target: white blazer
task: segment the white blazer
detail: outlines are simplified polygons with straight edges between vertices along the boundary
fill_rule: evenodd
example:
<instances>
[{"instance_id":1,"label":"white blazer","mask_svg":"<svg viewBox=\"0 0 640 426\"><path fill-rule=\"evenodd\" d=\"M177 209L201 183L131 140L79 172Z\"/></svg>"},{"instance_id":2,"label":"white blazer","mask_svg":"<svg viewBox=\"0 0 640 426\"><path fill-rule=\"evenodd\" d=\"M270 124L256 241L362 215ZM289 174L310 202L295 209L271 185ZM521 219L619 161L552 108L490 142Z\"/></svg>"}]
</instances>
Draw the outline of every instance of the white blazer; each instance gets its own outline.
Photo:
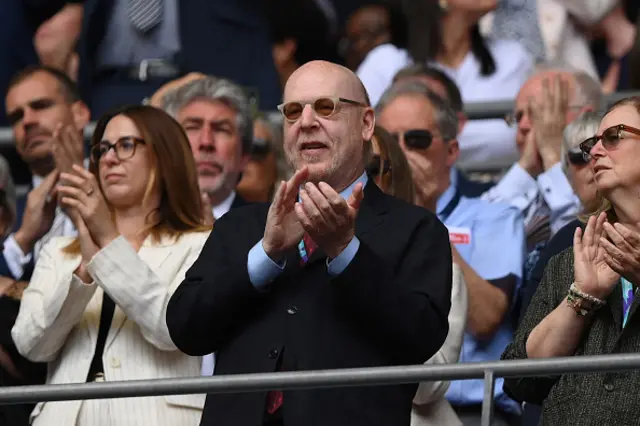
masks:
<instances>
[{"instance_id":1,"label":"white blazer","mask_svg":"<svg viewBox=\"0 0 640 426\"><path fill-rule=\"evenodd\" d=\"M167 305L172 294L184 278L186 272L198 256L208 236L208 232L186 233L177 240L166 237L155 243L148 237L138 252L121 236L99 251L88 264L88 271L95 282L86 285L73 273L81 261L80 255L66 255L61 251L73 238L65 237L52 239L42 250L30 283L24 292L19 314L11 332L19 353L32 361L48 363L47 383L85 383L95 349L100 319L102 295L105 290L117 305L103 355L105 379L111 381L199 376L201 357L188 357L178 350L170 337L165 318ZM108 399L112 423L121 426L153 426L198 425L206 395L180 395L176 396ZM82 401L40 402L32 412L32 424L39 426L75 426Z\"/></svg>"},{"instance_id":2,"label":"white blazer","mask_svg":"<svg viewBox=\"0 0 640 426\"><path fill-rule=\"evenodd\" d=\"M468 304L467 299L467 287L460 267L454 263L450 312L448 316L449 330L446 340L440 350L424 364L450 364L458 362L462 346L464 333L466 325ZM437 381L437 382L421 382L414 398L411 419L411 426L463 426L452 407L445 398L450 382Z\"/></svg>"}]
</instances>

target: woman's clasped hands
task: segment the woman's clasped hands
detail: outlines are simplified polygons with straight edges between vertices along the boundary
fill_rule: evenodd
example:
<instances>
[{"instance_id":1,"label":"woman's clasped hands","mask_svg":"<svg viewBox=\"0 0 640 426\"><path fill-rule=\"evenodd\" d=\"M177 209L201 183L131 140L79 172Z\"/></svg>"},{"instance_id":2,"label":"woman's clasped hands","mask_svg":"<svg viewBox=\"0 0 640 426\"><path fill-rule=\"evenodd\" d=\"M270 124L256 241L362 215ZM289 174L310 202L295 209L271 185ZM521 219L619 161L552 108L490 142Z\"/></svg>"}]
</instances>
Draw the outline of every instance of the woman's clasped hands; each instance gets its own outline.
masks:
<instances>
[{"instance_id":1,"label":"woman's clasped hands","mask_svg":"<svg viewBox=\"0 0 640 426\"><path fill-rule=\"evenodd\" d=\"M78 165L73 165L69 173L65 172L60 174L57 190L61 207L66 211L76 227L81 248L82 262L76 273L86 282L90 279L86 271L86 266L94 255L102 248L119 236L112 214L95 177L91 172Z\"/></svg>"}]
</instances>

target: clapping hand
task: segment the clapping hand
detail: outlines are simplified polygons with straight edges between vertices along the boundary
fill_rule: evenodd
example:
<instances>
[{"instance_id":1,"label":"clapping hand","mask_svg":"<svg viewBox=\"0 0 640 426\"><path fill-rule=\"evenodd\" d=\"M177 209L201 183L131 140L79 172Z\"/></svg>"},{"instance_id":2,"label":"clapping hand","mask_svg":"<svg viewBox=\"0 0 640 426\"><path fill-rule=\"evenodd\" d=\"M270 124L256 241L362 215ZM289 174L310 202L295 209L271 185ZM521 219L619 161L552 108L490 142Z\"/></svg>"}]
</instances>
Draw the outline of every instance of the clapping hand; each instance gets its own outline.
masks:
<instances>
[{"instance_id":1,"label":"clapping hand","mask_svg":"<svg viewBox=\"0 0 640 426\"><path fill-rule=\"evenodd\" d=\"M601 300L606 299L620 279L619 273L609 265L611 256L607 253L604 235L604 228L606 220L606 213L602 213L597 217L591 216L583 233L582 228L577 228L574 235L573 249L574 255L574 277L576 286L582 291Z\"/></svg>"},{"instance_id":2,"label":"clapping hand","mask_svg":"<svg viewBox=\"0 0 640 426\"><path fill-rule=\"evenodd\" d=\"M601 238L601 244L605 251L604 259L609 267L636 285L640 284L640 236L637 232L622 224L618 223L613 224L605 223L604 230L610 241L603 236Z\"/></svg>"},{"instance_id":3,"label":"clapping hand","mask_svg":"<svg viewBox=\"0 0 640 426\"><path fill-rule=\"evenodd\" d=\"M302 226L312 239L327 255L331 259L337 257L348 245L355 236L355 222L363 196L363 183L357 183L348 200L343 199L331 186L324 182L317 184L307 182L300 191L301 202L295 204L295 211Z\"/></svg>"},{"instance_id":4,"label":"clapping hand","mask_svg":"<svg viewBox=\"0 0 640 426\"><path fill-rule=\"evenodd\" d=\"M59 124L53 134L52 153L56 166L57 170L64 173L71 173L73 164L83 166L84 156L84 142L82 136L74 126L70 124L67 125Z\"/></svg>"},{"instance_id":5,"label":"clapping hand","mask_svg":"<svg viewBox=\"0 0 640 426\"><path fill-rule=\"evenodd\" d=\"M535 142L545 170L549 169L560 161L560 154L564 128L566 125L566 118L569 107L569 83L558 75L550 83L549 79L542 80L542 99L538 102L529 102L529 113L532 121L535 138Z\"/></svg>"},{"instance_id":6,"label":"clapping hand","mask_svg":"<svg viewBox=\"0 0 640 426\"><path fill-rule=\"evenodd\" d=\"M60 178L60 185L58 188L61 198L60 202L66 208L71 208L76 210L78 214L77 218L81 218L93 240L101 248L105 246L119 235L112 217L111 212L95 178L92 173L77 165L72 165L72 173L61 173Z\"/></svg>"},{"instance_id":7,"label":"clapping hand","mask_svg":"<svg viewBox=\"0 0 640 426\"><path fill-rule=\"evenodd\" d=\"M263 247L267 255L274 261L279 262L282 258L285 251L295 246L303 237L304 231L296 213L295 207L299 188L309 175L308 169L304 167L292 176L289 181L281 182L277 190L273 201L269 209L267 219L263 241Z\"/></svg>"}]
</instances>

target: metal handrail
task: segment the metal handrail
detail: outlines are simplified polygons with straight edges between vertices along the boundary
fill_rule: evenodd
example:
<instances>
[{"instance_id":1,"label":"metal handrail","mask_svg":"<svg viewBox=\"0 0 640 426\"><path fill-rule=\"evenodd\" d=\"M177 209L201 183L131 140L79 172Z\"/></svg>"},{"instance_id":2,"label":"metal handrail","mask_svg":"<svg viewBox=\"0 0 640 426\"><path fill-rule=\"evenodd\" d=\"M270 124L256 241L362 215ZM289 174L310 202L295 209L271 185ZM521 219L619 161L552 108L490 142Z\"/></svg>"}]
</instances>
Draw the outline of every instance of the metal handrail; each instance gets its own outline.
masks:
<instances>
[{"instance_id":1,"label":"metal handrail","mask_svg":"<svg viewBox=\"0 0 640 426\"><path fill-rule=\"evenodd\" d=\"M240 393L280 389L284 390L400 384L433 381L484 378L485 384L482 425L490 426L493 403L493 384L496 377L522 377L556 375L572 373L617 372L640 369L640 354L617 354L615 355L581 356L528 360L520 360L438 365L425 365L290 372L228 375L222 376L92 383L6 387L0 388L0 404L30 403L44 401L81 400L104 398L115 398L208 393Z\"/></svg>"}]
</instances>

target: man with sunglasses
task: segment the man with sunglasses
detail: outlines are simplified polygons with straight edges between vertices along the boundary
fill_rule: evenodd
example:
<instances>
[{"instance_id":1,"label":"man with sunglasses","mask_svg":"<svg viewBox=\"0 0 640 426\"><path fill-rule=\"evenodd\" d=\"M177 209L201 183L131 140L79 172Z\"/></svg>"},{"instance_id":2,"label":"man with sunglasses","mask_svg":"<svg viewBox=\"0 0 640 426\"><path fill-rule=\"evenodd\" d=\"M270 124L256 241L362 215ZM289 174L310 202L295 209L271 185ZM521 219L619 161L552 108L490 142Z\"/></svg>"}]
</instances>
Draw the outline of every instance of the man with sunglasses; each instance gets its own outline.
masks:
<instances>
[{"instance_id":1,"label":"man with sunglasses","mask_svg":"<svg viewBox=\"0 0 640 426\"><path fill-rule=\"evenodd\" d=\"M25 280L29 279L40 249L50 239L57 236L75 235L76 231L71 221L57 205L55 190L58 172L69 169L72 163L82 163L84 155L83 129L87 125L90 115L88 108L81 100L77 87L63 72L44 66L35 66L22 71L12 78L5 100L7 116L12 128L17 152L32 174L31 190L26 199L17 199L17 215L18 229L5 240L3 255L0 259L0 275Z\"/></svg>"},{"instance_id":2,"label":"man with sunglasses","mask_svg":"<svg viewBox=\"0 0 640 426\"><path fill-rule=\"evenodd\" d=\"M442 346L447 334L451 293L452 265L446 228L429 212L382 193L364 172L376 120L364 89L354 72L329 62L312 61L299 68L288 80L280 110L284 116L284 151L296 173L289 181L281 183L272 204L231 211L217 222L204 249L168 303L167 324L174 343L185 352L195 356L217 350L216 374L272 372L416 364L425 362ZM374 426L409 425L412 402L417 384L380 386L208 395L201 424L205 426L256 425L343 425L364 424Z\"/></svg>"},{"instance_id":3,"label":"man with sunglasses","mask_svg":"<svg viewBox=\"0 0 640 426\"><path fill-rule=\"evenodd\" d=\"M467 285L469 298L467 328L464 338L461 357L462 362L478 362L498 359L513 335L508 319L513 298L521 281L524 256L524 226L520 212L509 205L464 197L458 187L455 163L459 155L457 138L458 128L457 115L448 103L419 82L393 85L382 97L376 108L380 124L396 137L410 164L416 189L417 204L434 211L449 230L454 262L461 267ZM453 381L446 396L463 423L470 426L479 424L482 405L484 384L482 380ZM494 425L516 425L519 417L519 405L507 397L502 390L502 380L497 380L495 390L496 415Z\"/></svg>"},{"instance_id":4,"label":"man with sunglasses","mask_svg":"<svg viewBox=\"0 0 640 426\"><path fill-rule=\"evenodd\" d=\"M509 170L496 186L482 196L488 200L508 203L522 210L525 220L528 252L533 251L538 246L543 245L561 228L574 219L580 208L580 203L562 170L560 150L562 143L562 133L566 125L571 122L584 111L599 110L602 95L599 83L584 73L574 71L570 68L551 65L541 65L538 70L522 87L516 99L514 114L507 118L508 124L517 126L516 144L520 153L520 159Z\"/></svg>"}]
</instances>

